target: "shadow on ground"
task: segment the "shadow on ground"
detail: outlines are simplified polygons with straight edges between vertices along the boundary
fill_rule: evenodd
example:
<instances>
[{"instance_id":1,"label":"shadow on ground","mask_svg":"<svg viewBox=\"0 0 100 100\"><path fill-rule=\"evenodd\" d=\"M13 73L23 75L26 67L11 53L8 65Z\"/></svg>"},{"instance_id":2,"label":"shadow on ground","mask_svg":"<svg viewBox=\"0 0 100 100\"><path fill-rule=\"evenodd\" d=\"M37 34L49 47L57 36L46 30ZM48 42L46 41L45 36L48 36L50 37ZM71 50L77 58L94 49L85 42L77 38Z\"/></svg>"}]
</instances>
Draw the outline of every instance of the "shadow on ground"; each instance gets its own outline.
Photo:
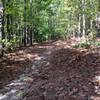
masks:
<instances>
[{"instance_id":1,"label":"shadow on ground","mask_svg":"<svg viewBox=\"0 0 100 100\"><path fill-rule=\"evenodd\" d=\"M100 97L100 55L98 50L92 50L81 51L73 49L66 48L66 49L55 50L55 51L51 53L49 60L49 63L45 65L40 67L39 71L40 72L33 75L33 82L29 92L24 96L23 100L24 100L25 97L28 100L67 100L100 100L99 95Z\"/></svg>"},{"instance_id":2,"label":"shadow on ground","mask_svg":"<svg viewBox=\"0 0 100 100\"><path fill-rule=\"evenodd\" d=\"M0 59L0 88L1 90L4 86L5 88L5 85L9 84L12 80L14 80L20 76L18 75L20 75L26 72L26 69L28 69L28 73L30 71L33 64L34 59L39 56L44 52L47 50L49 44L47 45L43 44L45 45L41 46L38 44L37 44L33 46L19 48L19 49L15 51L17 52L11 53L5 54L5 55L4 57Z\"/></svg>"},{"instance_id":3,"label":"shadow on ground","mask_svg":"<svg viewBox=\"0 0 100 100\"><path fill-rule=\"evenodd\" d=\"M66 43L62 44L61 42L52 42L54 43L49 43L38 45L33 46L35 47L30 47L19 49L21 50L16 51L16 53L9 54L6 59L1 60L0 64L0 80L2 85L0 85L1 88L12 81L13 80L19 75L25 72L25 71L28 66L28 72L26 73L30 73L32 71L31 68L32 65L35 58L36 58L49 50L53 52L49 54L47 61L47 63L41 64L36 73L31 73L30 76L32 78L31 83L28 89L24 95L22 100L100 100L100 48L97 48L85 50L81 50L71 49L69 45L67 49ZM11 77L14 75L14 78ZM4 65L4 69L3 67ZM7 83L6 81L7 79Z\"/></svg>"}]
</instances>

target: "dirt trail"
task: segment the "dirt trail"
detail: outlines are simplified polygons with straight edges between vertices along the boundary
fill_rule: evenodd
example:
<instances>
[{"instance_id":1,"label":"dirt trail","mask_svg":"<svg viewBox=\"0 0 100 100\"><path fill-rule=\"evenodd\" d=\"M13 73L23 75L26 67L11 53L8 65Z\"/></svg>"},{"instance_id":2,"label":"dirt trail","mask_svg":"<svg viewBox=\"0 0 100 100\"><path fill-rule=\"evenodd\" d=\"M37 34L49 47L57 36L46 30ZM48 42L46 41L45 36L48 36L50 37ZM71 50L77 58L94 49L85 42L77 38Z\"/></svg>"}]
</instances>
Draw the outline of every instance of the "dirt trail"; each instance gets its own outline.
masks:
<instances>
[{"instance_id":1,"label":"dirt trail","mask_svg":"<svg viewBox=\"0 0 100 100\"><path fill-rule=\"evenodd\" d=\"M25 100L64 100L100 100L100 78L100 55L98 51L100 49L96 50L93 49L89 50L82 51L74 49L66 48L67 49L61 48L57 49L59 50L54 50L51 54L49 58L49 63L45 65L40 67L39 72L40 73L33 74L33 78L34 78L33 84L30 88L28 92L24 97Z\"/></svg>"},{"instance_id":2,"label":"dirt trail","mask_svg":"<svg viewBox=\"0 0 100 100\"><path fill-rule=\"evenodd\" d=\"M35 57L32 56L31 57L33 48L26 50L29 58L34 58L33 63L32 62L32 67L27 68L23 74L19 76L20 77L16 80L13 80L10 84L6 85L6 87L4 89L0 90L1 95L0 96L0 100L100 100L100 48L96 48L92 49L93 48L87 49L78 49L78 50L71 47L70 42L69 43L67 42L58 41L56 42L55 42L43 44L36 46L34 53L35 52L36 53Z\"/></svg>"},{"instance_id":3,"label":"dirt trail","mask_svg":"<svg viewBox=\"0 0 100 100\"><path fill-rule=\"evenodd\" d=\"M23 100L23 95L26 94L27 90L28 92L30 88L29 88L32 84L33 80L33 76L31 76L35 73L38 73L38 70L37 70L39 67L48 63L47 59L49 54L50 54L50 51L52 51L53 45L52 45L48 43L48 44L37 45L36 47L33 48L35 49L31 48L29 49L28 47L28 51L26 48L26 51L23 52L25 53L29 56L25 56L28 57L33 57L29 59L33 60L32 61L32 64L31 65L33 66L29 67L27 65L27 69L26 67L24 71L23 69L23 74L19 75L17 79L13 80L3 88L1 89L0 90L0 100L21 100L19 99ZM36 56L35 56L32 55L32 50L34 50L33 52L35 53L34 55L36 54ZM25 57L24 58L22 59L25 59Z\"/></svg>"}]
</instances>

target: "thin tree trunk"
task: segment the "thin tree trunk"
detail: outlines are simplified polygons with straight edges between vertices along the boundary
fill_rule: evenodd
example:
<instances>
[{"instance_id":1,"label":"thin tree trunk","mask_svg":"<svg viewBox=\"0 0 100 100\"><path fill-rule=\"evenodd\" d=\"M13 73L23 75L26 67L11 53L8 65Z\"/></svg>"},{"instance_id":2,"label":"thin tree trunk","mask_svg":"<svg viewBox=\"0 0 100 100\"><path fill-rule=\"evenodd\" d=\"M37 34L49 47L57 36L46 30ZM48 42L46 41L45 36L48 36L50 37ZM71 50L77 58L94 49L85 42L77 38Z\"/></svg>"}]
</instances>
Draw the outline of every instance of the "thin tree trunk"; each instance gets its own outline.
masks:
<instances>
[{"instance_id":1,"label":"thin tree trunk","mask_svg":"<svg viewBox=\"0 0 100 100\"><path fill-rule=\"evenodd\" d=\"M84 40L85 38L85 28L86 30L85 22L86 24L85 19L85 9L86 1L84 0L82 0L82 4L83 16L82 14L83 22L83 26L82 33Z\"/></svg>"},{"instance_id":2,"label":"thin tree trunk","mask_svg":"<svg viewBox=\"0 0 100 100\"><path fill-rule=\"evenodd\" d=\"M31 46L33 41L32 30L32 24L30 27L30 44ZM32 6L33 0L30 0L30 17L32 20Z\"/></svg>"},{"instance_id":3,"label":"thin tree trunk","mask_svg":"<svg viewBox=\"0 0 100 100\"><path fill-rule=\"evenodd\" d=\"M90 0L91 10L91 14L90 27L90 28L92 32L93 24L93 17L94 5L94 0Z\"/></svg>"},{"instance_id":4,"label":"thin tree trunk","mask_svg":"<svg viewBox=\"0 0 100 100\"><path fill-rule=\"evenodd\" d=\"M6 17L7 19L7 29L8 41L10 41L10 17L8 13Z\"/></svg>"},{"instance_id":5,"label":"thin tree trunk","mask_svg":"<svg viewBox=\"0 0 100 100\"><path fill-rule=\"evenodd\" d=\"M1 27L1 31L0 29L1 33L1 38L2 40L5 39L5 35L4 28L5 22L4 24L5 20L4 22L5 13L4 15L5 9L5 0L2 0L2 12L1 19L2 23L1 21L0 23L2 26ZM0 50L1 48L1 54L0 55L3 56L4 55L4 51L3 47L4 49L4 44L2 42L1 46Z\"/></svg>"},{"instance_id":6,"label":"thin tree trunk","mask_svg":"<svg viewBox=\"0 0 100 100\"><path fill-rule=\"evenodd\" d=\"M26 0L24 0L24 33L23 40L24 44L23 42L24 46L26 46L26 33L27 35L26 28Z\"/></svg>"},{"instance_id":7,"label":"thin tree trunk","mask_svg":"<svg viewBox=\"0 0 100 100\"><path fill-rule=\"evenodd\" d=\"M80 38L81 32L81 15L79 13L78 20L78 35Z\"/></svg>"},{"instance_id":8,"label":"thin tree trunk","mask_svg":"<svg viewBox=\"0 0 100 100\"><path fill-rule=\"evenodd\" d=\"M11 36L10 25L10 21L11 15L10 17L9 12L6 16L7 22L7 38L9 42L11 38ZM5 6L10 7L9 2L10 4L10 0L8 0L7 3L7 5Z\"/></svg>"},{"instance_id":9,"label":"thin tree trunk","mask_svg":"<svg viewBox=\"0 0 100 100\"><path fill-rule=\"evenodd\" d=\"M81 1L77 0L78 10L77 8L78 14L78 37L82 36L81 35L81 15L80 8L81 10L80 3L80 2Z\"/></svg>"}]
</instances>

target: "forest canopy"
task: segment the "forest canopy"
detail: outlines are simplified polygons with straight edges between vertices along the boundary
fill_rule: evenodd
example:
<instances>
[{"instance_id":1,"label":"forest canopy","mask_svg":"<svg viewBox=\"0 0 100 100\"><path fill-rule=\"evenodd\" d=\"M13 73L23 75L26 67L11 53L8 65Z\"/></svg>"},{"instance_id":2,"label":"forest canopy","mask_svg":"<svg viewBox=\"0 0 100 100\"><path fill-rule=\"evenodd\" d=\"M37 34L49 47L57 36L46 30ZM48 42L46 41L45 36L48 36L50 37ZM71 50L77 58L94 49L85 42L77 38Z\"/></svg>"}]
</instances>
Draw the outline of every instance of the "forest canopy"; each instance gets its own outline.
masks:
<instances>
[{"instance_id":1,"label":"forest canopy","mask_svg":"<svg viewBox=\"0 0 100 100\"><path fill-rule=\"evenodd\" d=\"M3 7L2 30L1 28L2 36L2 41L4 45L9 47L9 45L18 46L25 46L29 44L32 45L33 42L40 42L53 39L66 39L70 37L77 37L75 36L81 37L83 36L84 37L87 35L92 34L96 34L96 21L98 14L98 13L100 10L100 1L98 0L1 0L1 4Z\"/></svg>"}]
</instances>

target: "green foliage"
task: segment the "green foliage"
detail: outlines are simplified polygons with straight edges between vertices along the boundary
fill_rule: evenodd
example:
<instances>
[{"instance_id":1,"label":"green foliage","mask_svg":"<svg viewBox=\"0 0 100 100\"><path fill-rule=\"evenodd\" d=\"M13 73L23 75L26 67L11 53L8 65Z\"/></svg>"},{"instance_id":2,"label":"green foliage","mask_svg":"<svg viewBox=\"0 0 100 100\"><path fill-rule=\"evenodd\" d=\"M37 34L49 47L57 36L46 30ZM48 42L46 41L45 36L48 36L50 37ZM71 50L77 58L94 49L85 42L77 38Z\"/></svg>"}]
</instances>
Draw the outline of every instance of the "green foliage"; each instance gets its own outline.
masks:
<instances>
[{"instance_id":1,"label":"green foliage","mask_svg":"<svg viewBox=\"0 0 100 100\"><path fill-rule=\"evenodd\" d=\"M90 48L92 46L98 46L96 47L100 46L100 41L97 41L92 39L92 41L90 38L89 40L84 42L82 41L79 43L73 46L75 48Z\"/></svg>"},{"instance_id":2,"label":"green foliage","mask_svg":"<svg viewBox=\"0 0 100 100\"><path fill-rule=\"evenodd\" d=\"M78 48L89 48L91 45L91 43L89 42L81 42L73 47Z\"/></svg>"},{"instance_id":3,"label":"green foliage","mask_svg":"<svg viewBox=\"0 0 100 100\"><path fill-rule=\"evenodd\" d=\"M9 42L8 39L4 39L0 40L0 43L3 44L4 48L2 48L6 51L11 51L15 50L15 47L18 46L19 41L19 37L15 36L13 36L13 37Z\"/></svg>"},{"instance_id":4,"label":"green foliage","mask_svg":"<svg viewBox=\"0 0 100 100\"><path fill-rule=\"evenodd\" d=\"M96 46L100 46L100 41L96 41L95 44Z\"/></svg>"},{"instance_id":5,"label":"green foliage","mask_svg":"<svg viewBox=\"0 0 100 100\"><path fill-rule=\"evenodd\" d=\"M83 30L86 30L85 31L87 35L96 33L95 30L95 23L92 22L95 22L96 16L98 12L99 2L98 0L84 0L87 1L83 4L82 4L82 0L1 0L4 6L4 17L3 15L4 21L4 31L5 35L3 39L5 47L16 47L16 46L18 43L19 42L23 44L27 44L30 40L33 42L35 41L40 42L51 39L57 39L61 38L62 39L66 39L67 37L76 36L82 36L82 30ZM78 47L89 47L87 46L91 44L86 43L80 43ZM85 14L85 29L84 28L83 23L83 14ZM83 7L82 5L85 5L84 11L83 12ZM9 36L10 38L10 39L5 37ZM22 43L25 42L27 43Z\"/></svg>"}]
</instances>

